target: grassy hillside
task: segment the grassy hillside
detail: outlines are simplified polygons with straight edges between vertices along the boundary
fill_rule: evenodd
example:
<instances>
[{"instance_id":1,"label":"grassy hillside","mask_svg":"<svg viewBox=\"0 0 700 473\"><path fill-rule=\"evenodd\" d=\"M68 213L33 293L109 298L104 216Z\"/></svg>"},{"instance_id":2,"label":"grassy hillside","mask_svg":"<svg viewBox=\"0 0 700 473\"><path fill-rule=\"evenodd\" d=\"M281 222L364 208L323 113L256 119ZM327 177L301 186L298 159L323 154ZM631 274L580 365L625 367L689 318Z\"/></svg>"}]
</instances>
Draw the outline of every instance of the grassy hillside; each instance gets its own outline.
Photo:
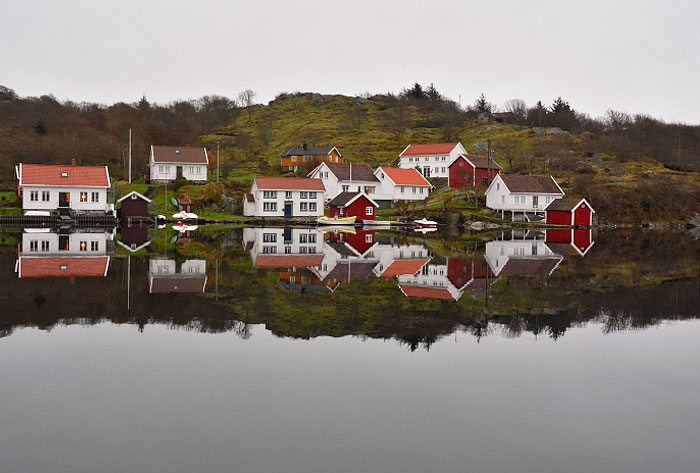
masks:
<instances>
[{"instance_id":1,"label":"grassy hillside","mask_svg":"<svg viewBox=\"0 0 700 473\"><path fill-rule=\"evenodd\" d=\"M700 173L678 170L641 156L631 159L600 149L599 140L589 132L576 135L554 128L541 128L479 121L475 115L467 112L445 110L427 103L411 102L400 104L391 96L380 95L367 98L310 94L284 94L267 105L257 105L243 111L234 122L199 138L203 144L215 148L217 140L222 145L222 171L232 191L238 194L257 175L279 175L279 155L290 147L306 143L312 146L337 146L351 162L373 165L397 164L399 154L407 144L452 141L461 141L470 153L484 154L489 140L495 158L507 173L553 174L570 195L581 195L591 200L602 218L612 221L685 221L689 215L700 210Z\"/></svg>"}]
</instances>

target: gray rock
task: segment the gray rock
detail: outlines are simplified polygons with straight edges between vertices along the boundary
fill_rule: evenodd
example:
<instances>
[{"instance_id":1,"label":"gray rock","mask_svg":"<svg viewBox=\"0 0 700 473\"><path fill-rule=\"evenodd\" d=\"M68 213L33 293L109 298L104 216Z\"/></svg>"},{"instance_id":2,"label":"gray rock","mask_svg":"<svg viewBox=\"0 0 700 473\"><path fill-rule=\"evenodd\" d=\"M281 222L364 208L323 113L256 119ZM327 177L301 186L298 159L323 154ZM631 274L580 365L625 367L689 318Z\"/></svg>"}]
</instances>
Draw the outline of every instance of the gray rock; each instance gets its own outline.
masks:
<instances>
[{"instance_id":1,"label":"gray rock","mask_svg":"<svg viewBox=\"0 0 700 473\"><path fill-rule=\"evenodd\" d=\"M483 222L477 221L478 222L473 222L469 227L475 230L480 230L484 229L485 226Z\"/></svg>"}]
</instances>

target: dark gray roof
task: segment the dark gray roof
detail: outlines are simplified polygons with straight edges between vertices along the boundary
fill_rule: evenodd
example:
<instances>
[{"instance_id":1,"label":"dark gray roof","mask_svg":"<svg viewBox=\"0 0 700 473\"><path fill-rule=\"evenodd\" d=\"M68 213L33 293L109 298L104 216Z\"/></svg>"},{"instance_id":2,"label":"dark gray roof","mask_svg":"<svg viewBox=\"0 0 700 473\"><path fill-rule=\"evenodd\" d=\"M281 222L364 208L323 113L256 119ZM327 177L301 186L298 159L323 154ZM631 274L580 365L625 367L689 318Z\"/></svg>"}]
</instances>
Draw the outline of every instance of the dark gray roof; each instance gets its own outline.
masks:
<instances>
[{"instance_id":1,"label":"dark gray roof","mask_svg":"<svg viewBox=\"0 0 700 473\"><path fill-rule=\"evenodd\" d=\"M575 206L581 202L581 198L563 198L561 199L555 199L547 206L545 210L554 211L572 211Z\"/></svg>"},{"instance_id":2,"label":"dark gray roof","mask_svg":"<svg viewBox=\"0 0 700 473\"><path fill-rule=\"evenodd\" d=\"M352 165L352 180L362 181L379 182L379 180L372 170L370 166L363 164ZM326 163L331 172L340 180L344 180L345 181L350 180L350 164L346 164Z\"/></svg>"},{"instance_id":3,"label":"dark gray roof","mask_svg":"<svg viewBox=\"0 0 700 473\"><path fill-rule=\"evenodd\" d=\"M335 147L329 147L309 148L305 149L302 147L298 147L294 148L291 148L281 155L281 157L296 156L312 156L327 155Z\"/></svg>"},{"instance_id":4,"label":"dark gray roof","mask_svg":"<svg viewBox=\"0 0 700 473\"><path fill-rule=\"evenodd\" d=\"M562 194L562 193L552 177L523 175L500 175L505 184L512 193L539 193Z\"/></svg>"},{"instance_id":5,"label":"dark gray roof","mask_svg":"<svg viewBox=\"0 0 700 473\"><path fill-rule=\"evenodd\" d=\"M349 201L361 193L357 192L341 192L328 203L329 206L339 206L337 207L345 206Z\"/></svg>"}]
</instances>

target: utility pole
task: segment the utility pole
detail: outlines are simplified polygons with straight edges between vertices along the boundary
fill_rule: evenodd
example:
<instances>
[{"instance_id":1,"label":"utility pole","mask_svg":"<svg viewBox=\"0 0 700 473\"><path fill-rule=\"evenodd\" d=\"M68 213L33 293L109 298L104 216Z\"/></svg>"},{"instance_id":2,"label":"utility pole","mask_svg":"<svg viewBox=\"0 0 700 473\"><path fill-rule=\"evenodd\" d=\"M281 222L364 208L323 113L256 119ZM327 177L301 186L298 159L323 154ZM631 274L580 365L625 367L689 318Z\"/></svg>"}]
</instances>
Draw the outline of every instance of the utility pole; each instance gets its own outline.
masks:
<instances>
[{"instance_id":1,"label":"utility pole","mask_svg":"<svg viewBox=\"0 0 700 473\"><path fill-rule=\"evenodd\" d=\"M132 182L132 130L130 127L129 132L129 153L128 174L128 183L131 184Z\"/></svg>"},{"instance_id":2,"label":"utility pole","mask_svg":"<svg viewBox=\"0 0 700 473\"><path fill-rule=\"evenodd\" d=\"M217 184L220 180L220 163L221 159L220 150L220 143L221 142L217 141Z\"/></svg>"},{"instance_id":3,"label":"utility pole","mask_svg":"<svg viewBox=\"0 0 700 473\"><path fill-rule=\"evenodd\" d=\"M487 170L487 184L490 184L491 178L491 140L489 140L491 139L487 140L487 155L488 159Z\"/></svg>"}]
</instances>

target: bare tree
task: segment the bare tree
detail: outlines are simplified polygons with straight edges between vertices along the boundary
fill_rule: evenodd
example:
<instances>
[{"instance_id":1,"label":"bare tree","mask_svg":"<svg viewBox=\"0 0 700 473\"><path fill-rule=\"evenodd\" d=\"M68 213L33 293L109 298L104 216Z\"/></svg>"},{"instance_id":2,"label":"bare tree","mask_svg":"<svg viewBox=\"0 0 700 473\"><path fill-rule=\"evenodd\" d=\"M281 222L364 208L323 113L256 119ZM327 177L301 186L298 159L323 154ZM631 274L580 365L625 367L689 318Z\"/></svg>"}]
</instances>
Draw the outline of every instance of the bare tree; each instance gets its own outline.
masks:
<instances>
[{"instance_id":1,"label":"bare tree","mask_svg":"<svg viewBox=\"0 0 700 473\"><path fill-rule=\"evenodd\" d=\"M240 107L245 108L248 114L249 122L251 121L251 112L252 112L251 108L254 103L255 98L256 94L253 90L249 89L245 89L244 91L240 92L237 99Z\"/></svg>"},{"instance_id":2,"label":"bare tree","mask_svg":"<svg viewBox=\"0 0 700 473\"><path fill-rule=\"evenodd\" d=\"M514 119L517 123L521 123L526 120L528 111L527 106L524 100L520 99L510 99L505 102L504 106L504 110L512 115Z\"/></svg>"}]
</instances>

